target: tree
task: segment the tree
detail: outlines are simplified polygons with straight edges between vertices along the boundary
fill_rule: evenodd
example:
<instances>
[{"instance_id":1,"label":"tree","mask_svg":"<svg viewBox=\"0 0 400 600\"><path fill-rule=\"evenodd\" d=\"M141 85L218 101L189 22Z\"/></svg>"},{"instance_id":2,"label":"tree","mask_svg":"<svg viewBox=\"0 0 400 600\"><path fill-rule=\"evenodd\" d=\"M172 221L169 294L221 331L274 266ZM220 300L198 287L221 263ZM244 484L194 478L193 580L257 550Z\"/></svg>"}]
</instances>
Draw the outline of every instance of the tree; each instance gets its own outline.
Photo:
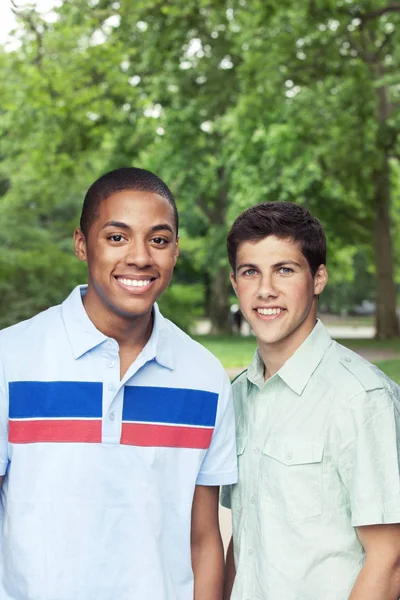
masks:
<instances>
[{"instance_id":1,"label":"tree","mask_svg":"<svg viewBox=\"0 0 400 600\"><path fill-rule=\"evenodd\" d=\"M262 181L256 198L286 199L304 203L321 217L330 235L352 245L373 241L375 260L377 313L376 317L377 337L387 338L399 335L394 277L391 208L390 158L396 151L400 126L398 78L399 74L399 39L400 7L399 3L342 1L332 2L327 0L304 3L285 2L278 5L261 2L252 4L252 13L244 11L241 2L234 6L239 33L237 42L244 49L240 77L243 87L254 92L242 96L236 109L235 121L231 129L231 146L236 152L230 159L235 165L239 155L243 158L237 178L237 196L243 199L249 180Z\"/></svg>"},{"instance_id":2,"label":"tree","mask_svg":"<svg viewBox=\"0 0 400 600\"><path fill-rule=\"evenodd\" d=\"M1 238L5 265L13 263L15 251L33 251L29 265L32 282L49 270L50 282L51 261L41 261L40 247L56 256L65 267L64 285L61 281L57 293L63 295L78 275L64 258L70 250L69 235L78 214L85 188L103 171L130 163L153 169L169 184L177 196L182 228L182 257L176 280L184 285L202 280L214 330L228 330L228 268L225 252L225 233L237 212L258 201L280 199L302 203L323 220L337 272L349 278L356 247L367 257L373 236L377 290L377 328L379 338L397 335L391 230L399 221L390 214L392 190L398 189L399 173L395 156L399 156L398 67L398 3L342 0L312 0L300 4L290 0L256 0L250 4L245 0L172 0L166 4L153 0L76 0L62 3L50 23L31 9L20 14L24 35L21 46L10 53L0 53L0 70L7 85L0 90L0 146ZM24 236L16 231L14 216L24 214ZM4 288L10 305L14 286L3 277ZM26 302L24 315L33 308Z\"/></svg>"}]
</instances>

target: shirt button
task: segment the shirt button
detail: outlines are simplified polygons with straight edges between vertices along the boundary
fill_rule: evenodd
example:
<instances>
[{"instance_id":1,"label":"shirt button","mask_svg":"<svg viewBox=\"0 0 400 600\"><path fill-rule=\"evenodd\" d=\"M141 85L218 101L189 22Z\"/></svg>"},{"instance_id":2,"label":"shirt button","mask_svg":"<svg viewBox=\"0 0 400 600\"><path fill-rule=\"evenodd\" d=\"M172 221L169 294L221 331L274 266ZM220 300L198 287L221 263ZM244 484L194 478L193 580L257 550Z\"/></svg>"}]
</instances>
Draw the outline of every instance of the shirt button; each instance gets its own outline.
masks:
<instances>
[{"instance_id":1,"label":"shirt button","mask_svg":"<svg viewBox=\"0 0 400 600\"><path fill-rule=\"evenodd\" d=\"M108 366L110 367L108 368L113 368L115 365L115 361L111 361Z\"/></svg>"},{"instance_id":2,"label":"shirt button","mask_svg":"<svg viewBox=\"0 0 400 600\"><path fill-rule=\"evenodd\" d=\"M256 453L256 455L260 453L260 449L261 448L257 447L256 448L255 447L253 451L255 455Z\"/></svg>"},{"instance_id":3,"label":"shirt button","mask_svg":"<svg viewBox=\"0 0 400 600\"><path fill-rule=\"evenodd\" d=\"M256 498L257 497L253 496L251 498L251 504L255 504L256 500Z\"/></svg>"},{"instance_id":4,"label":"shirt button","mask_svg":"<svg viewBox=\"0 0 400 600\"><path fill-rule=\"evenodd\" d=\"M248 554L249 556L253 556L254 555L254 551L253 549L249 549Z\"/></svg>"},{"instance_id":5,"label":"shirt button","mask_svg":"<svg viewBox=\"0 0 400 600\"><path fill-rule=\"evenodd\" d=\"M352 359L348 357L347 358L346 356L345 361L349 363L352 362Z\"/></svg>"},{"instance_id":6,"label":"shirt button","mask_svg":"<svg viewBox=\"0 0 400 600\"><path fill-rule=\"evenodd\" d=\"M287 460L291 460L293 458L293 454L290 452L286 454L286 458Z\"/></svg>"},{"instance_id":7,"label":"shirt button","mask_svg":"<svg viewBox=\"0 0 400 600\"><path fill-rule=\"evenodd\" d=\"M108 341L106 344L107 349L108 348L111 348L113 345L112 341Z\"/></svg>"},{"instance_id":8,"label":"shirt button","mask_svg":"<svg viewBox=\"0 0 400 600\"><path fill-rule=\"evenodd\" d=\"M112 411L109 415L109 420L113 422L115 419L115 413L113 412Z\"/></svg>"},{"instance_id":9,"label":"shirt button","mask_svg":"<svg viewBox=\"0 0 400 600\"><path fill-rule=\"evenodd\" d=\"M108 386L108 390L113 391L115 390L115 386L113 384L109 384Z\"/></svg>"}]
</instances>

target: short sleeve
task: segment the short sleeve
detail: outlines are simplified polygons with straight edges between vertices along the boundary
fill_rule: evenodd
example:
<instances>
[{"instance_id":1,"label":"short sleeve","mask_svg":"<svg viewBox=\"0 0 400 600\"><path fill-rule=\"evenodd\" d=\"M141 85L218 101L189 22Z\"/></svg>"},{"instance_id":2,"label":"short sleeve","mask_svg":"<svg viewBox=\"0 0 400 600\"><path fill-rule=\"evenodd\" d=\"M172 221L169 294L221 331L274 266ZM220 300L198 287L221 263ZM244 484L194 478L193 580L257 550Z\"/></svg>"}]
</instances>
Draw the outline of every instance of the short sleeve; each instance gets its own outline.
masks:
<instances>
[{"instance_id":1,"label":"short sleeve","mask_svg":"<svg viewBox=\"0 0 400 600\"><path fill-rule=\"evenodd\" d=\"M352 525L356 526L391 523L400 523L400 479L399 470L400 438L400 394L386 389L379 389L372 391L366 391L351 401L342 424L342 450L339 457L339 472L347 491L351 512Z\"/></svg>"},{"instance_id":2,"label":"short sleeve","mask_svg":"<svg viewBox=\"0 0 400 600\"><path fill-rule=\"evenodd\" d=\"M218 406L215 426L211 442L203 461L196 483L199 485L207 485L211 486L228 485L237 481L237 462L234 412L230 382L224 370L222 373L223 378L221 389L218 400Z\"/></svg>"},{"instance_id":3,"label":"short sleeve","mask_svg":"<svg viewBox=\"0 0 400 600\"><path fill-rule=\"evenodd\" d=\"M0 476L3 476L6 472L8 464L8 393L7 384L4 372L4 365L2 356L0 354Z\"/></svg>"}]
</instances>

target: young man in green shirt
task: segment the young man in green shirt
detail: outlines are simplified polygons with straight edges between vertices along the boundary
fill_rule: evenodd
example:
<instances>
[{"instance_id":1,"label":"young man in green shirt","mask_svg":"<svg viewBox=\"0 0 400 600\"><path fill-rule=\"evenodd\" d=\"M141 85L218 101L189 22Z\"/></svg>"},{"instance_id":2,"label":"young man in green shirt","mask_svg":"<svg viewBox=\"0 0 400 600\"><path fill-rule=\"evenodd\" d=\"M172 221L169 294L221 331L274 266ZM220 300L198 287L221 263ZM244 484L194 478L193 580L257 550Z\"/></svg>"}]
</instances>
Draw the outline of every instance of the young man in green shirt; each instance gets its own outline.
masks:
<instances>
[{"instance_id":1,"label":"young man in green shirt","mask_svg":"<svg viewBox=\"0 0 400 600\"><path fill-rule=\"evenodd\" d=\"M327 282L325 234L319 222L301 207L291 203L262 203L248 209L236 219L228 236L228 254L232 269L231 278L243 314L255 333L258 347L249 369L238 377L233 386L236 416L239 483L223 488L222 504L232 509L233 537L228 550L225 600L398 600L400 593L400 481L399 473L400 388L374 366L333 340L316 316L318 299Z\"/></svg>"}]
</instances>

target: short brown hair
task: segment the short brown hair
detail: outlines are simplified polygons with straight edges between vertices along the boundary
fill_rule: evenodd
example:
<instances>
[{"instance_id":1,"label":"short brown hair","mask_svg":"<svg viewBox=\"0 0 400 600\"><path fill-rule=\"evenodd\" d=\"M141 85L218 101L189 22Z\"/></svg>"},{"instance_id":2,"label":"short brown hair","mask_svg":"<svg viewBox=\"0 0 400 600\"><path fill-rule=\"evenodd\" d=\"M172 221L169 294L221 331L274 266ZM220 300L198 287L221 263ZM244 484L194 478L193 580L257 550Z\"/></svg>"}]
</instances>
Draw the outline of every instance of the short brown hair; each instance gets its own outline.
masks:
<instances>
[{"instance_id":1,"label":"short brown hair","mask_svg":"<svg viewBox=\"0 0 400 600\"><path fill-rule=\"evenodd\" d=\"M319 266L326 263L326 237L320 221L311 215L307 210L300 206L289 202L264 202L248 208L236 218L228 234L227 243L228 258L234 274L236 270L236 260L238 247L242 242L251 241L259 241L271 235L284 239L288 239L299 244L301 251L308 263L312 276L314 276Z\"/></svg>"}]
</instances>

